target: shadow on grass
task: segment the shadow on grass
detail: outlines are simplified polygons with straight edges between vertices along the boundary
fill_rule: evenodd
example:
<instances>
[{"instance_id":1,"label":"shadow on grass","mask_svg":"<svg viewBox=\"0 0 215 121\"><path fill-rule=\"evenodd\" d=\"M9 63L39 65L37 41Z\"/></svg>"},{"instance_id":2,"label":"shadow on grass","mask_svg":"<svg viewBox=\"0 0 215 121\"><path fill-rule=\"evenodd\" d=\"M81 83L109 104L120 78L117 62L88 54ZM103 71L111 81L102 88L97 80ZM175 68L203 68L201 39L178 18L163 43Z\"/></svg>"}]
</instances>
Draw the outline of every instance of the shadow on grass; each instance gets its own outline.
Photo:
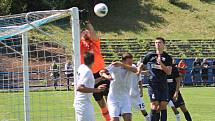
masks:
<instances>
[{"instance_id":1,"label":"shadow on grass","mask_svg":"<svg viewBox=\"0 0 215 121\"><path fill-rule=\"evenodd\" d=\"M145 0L143 3L143 0L114 0L109 2L105 4L107 4L109 9L108 15L102 18L96 17L91 8L90 14L90 18L92 22L96 29L102 32L115 32L120 34L121 32L126 31L138 32L141 30L145 30L147 25L148 26L152 26L150 27L159 26L163 24L166 24L167 22L164 18L159 15L155 13L155 11L164 12L168 12L166 9L158 7L153 4L152 0Z\"/></svg>"},{"instance_id":2,"label":"shadow on grass","mask_svg":"<svg viewBox=\"0 0 215 121\"><path fill-rule=\"evenodd\" d=\"M199 1L211 4L215 4L215 0L201 0Z\"/></svg>"},{"instance_id":3,"label":"shadow on grass","mask_svg":"<svg viewBox=\"0 0 215 121\"><path fill-rule=\"evenodd\" d=\"M187 4L187 3L179 1L175 1L177 2L170 3L184 10L197 11L199 10L195 8L194 8L190 5Z\"/></svg>"}]
</instances>

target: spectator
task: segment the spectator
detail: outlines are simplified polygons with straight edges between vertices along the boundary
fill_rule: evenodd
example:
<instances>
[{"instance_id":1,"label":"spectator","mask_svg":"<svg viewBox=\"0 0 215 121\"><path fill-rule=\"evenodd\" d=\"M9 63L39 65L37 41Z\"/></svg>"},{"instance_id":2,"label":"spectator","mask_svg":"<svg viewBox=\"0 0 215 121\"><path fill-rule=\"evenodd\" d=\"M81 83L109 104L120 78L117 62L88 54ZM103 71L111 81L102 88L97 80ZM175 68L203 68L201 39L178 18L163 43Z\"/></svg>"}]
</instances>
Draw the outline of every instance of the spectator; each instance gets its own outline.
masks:
<instances>
[{"instance_id":1,"label":"spectator","mask_svg":"<svg viewBox=\"0 0 215 121\"><path fill-rule=\"evenodd\" d=\"M73 75L72 70L73 72L71 61L68 60L66 64L65 63L65 67L64 70L65 68L65 73L67 80L67 88L69 91L70 87L69 89L70 85L70 79Z\"/></svg>"},{"instance_id":2,"label":"spectator","mask_svg":"<svg viewBox=\"0 0 215 121\"><path fill-rule=\"evenodd\" d=\"M194 62L193 62L191 74L192 74L192 80L193 86L197 86L197 85L201 80L201 75L200 71L201 67L201 63L199 59L197 58L196 57Z\"/></svg>"},{"instance_id":3,"label":"spectator","mask_svg":"<svg viewBox=\"0 0 215 121\"><path fill-rule=\"evenodd\" d=\"M213 59L212 65L212 69L213 81L214 87L215 85L215 59Z\"/></svg>"},{"instance_id":4,"label":"spectator","mask_svg":"<svg viewBox=\"0 0 215 121\"><path fill-rule=\"evenodd\" d=\"M179 73L181 76L182 80L181 81L181 85L183 86L185 81L186 73L187 63L186 65L185 60L181 59L183 60L179 60L181 61L179 62L177 68L178 66L179 72Z\"/></svg>"},{"instance_id":5,"label":"spectator","mask_svg":"<svg viewBox=\"0 0 215 121\"><path fill-rule=\"evenodd\" d=\"M207 86L208 78L208 74L209 64L207 60L208 59L204 59L202 63L202 69L201 73L202 79L204 86Z\"/></svg>"},{"instance_id":6,"label":"spectator","mask_svg":"<svg viewBox=\"0 0 215 121\"><path fill-rule=\"evenodd\" d=\"M58 85L58 83L57 85L60 75L60 70L59 65L56 64L56 60L55 62L54 60L50 68L51 74L50 76L54 83L54 85L55 91L56 89Z\"/></svg>"}]
</instances>

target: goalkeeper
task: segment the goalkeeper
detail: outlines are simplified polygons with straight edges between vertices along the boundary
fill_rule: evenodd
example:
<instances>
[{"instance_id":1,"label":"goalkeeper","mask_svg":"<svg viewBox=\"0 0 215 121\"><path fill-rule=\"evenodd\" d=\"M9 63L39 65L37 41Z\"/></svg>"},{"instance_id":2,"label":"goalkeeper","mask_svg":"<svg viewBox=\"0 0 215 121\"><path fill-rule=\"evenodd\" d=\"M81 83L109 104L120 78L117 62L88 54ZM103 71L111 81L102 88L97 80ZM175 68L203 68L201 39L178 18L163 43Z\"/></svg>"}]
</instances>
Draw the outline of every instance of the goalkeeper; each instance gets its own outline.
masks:
<instances>
[{"instance_id":1,"label":"goalkeeper","mask_svg":"<svg viewBox=\"0 0 215 121\"><path fill-rule=\"evenodd\" d=\"M80 49L81 53L81 63L83 64L84 62L83 57L84 53L89 52L95 53L94 54L94 64L92 65L92 69L96 83L94 87L96 88L100 85L105 84L107 85L107 87L104 91L97 93L93 93L94 98L99 105L101 112L106 121L110 121L110 118L108 110L106 105L106 101L109 90L109 86L110 84L109 80L105 79L105 78L100 76L99 72L104 69L105 65L104 63L104 59L101 53L100 48L100 38L97 36L95 31L92 25L89 21L85 21L84 23L86 26L86 27L81 33ZM105 100L104 98L105 96Z\"/></svg>"}]
</instances>

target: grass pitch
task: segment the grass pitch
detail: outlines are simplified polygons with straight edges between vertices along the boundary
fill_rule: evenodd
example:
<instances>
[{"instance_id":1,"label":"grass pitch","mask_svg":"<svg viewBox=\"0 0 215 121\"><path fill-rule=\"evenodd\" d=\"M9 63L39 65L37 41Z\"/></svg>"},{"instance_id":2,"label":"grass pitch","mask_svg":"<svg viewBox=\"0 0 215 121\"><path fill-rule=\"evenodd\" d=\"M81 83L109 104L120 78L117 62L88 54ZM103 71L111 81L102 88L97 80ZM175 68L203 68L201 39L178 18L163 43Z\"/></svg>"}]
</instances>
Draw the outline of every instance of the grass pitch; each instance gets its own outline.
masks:
<instances>
[{"instance_id":1,"label":"grass pitch","mask_svg":"<svg viewBox=\"0 0 215 121\"><path fill-rule=\"evenodd\" d=\"M33 91L35 92L30 92L30 115L31 121L75 121L75 118L73 104L73 98L74 96L73 91L37 91L39 92ZM194 121L215 121L214 113L215 111L215 95L214 97L215 87L186 87L181 89L182 94L186 103L186 105ZM5 93L1 92L0 95L0 121L24 121L23 104L23 92L9 92ZM95 108L96 120L99 121L104 121L100 113L98 106L93 99L93 103ZM133 121L144 121L143 117L140 112L134 111L133 114ZM148 113L149 113L149 99L147 95L147 91L148 90L144 89L144 99ZM169 107L168 110L168 121L175 121L175 116ZM180 110L182 121L186 121L181 111Z\"/></svg>"}]
</instances>

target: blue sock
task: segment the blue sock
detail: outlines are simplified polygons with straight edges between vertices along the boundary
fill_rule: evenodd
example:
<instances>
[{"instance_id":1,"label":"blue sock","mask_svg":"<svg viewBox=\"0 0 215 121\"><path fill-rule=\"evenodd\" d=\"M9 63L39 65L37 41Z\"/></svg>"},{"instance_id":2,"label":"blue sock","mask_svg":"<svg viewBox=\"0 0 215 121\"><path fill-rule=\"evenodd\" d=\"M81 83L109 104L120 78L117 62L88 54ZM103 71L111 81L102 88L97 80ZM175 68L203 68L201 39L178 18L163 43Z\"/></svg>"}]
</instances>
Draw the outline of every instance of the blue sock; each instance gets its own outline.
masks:
<instances>
[{"instance_id":1,"label":"blue sock","mask_svg":"<svg viewBox=\"0 0 215 121\"><path fill-rule=\"evenodd\" d=\"M156 110L151 109L150 116L150 121L158 121L157 118L157 114Z\"/></svg>"},{"instance_id":2,"label":"blue sock","mask_svg":"<svg viewBox=\"0 0 215 121\"><path fill-rule=\"evenodd\" d=\"M166 110L161 110L161 121L167 121L167 110L165 109Z\"/></svg>"},{"instance_id":3,"label":"blue sock","mask_svg":"<svg viewBox=\"0 0 215 121\"><path fill-rule=\"evenodd\" d=\"M188 111L184 113L185 119L188 121L192 121L191 117Z\"/></svg>"}]
</instances>

